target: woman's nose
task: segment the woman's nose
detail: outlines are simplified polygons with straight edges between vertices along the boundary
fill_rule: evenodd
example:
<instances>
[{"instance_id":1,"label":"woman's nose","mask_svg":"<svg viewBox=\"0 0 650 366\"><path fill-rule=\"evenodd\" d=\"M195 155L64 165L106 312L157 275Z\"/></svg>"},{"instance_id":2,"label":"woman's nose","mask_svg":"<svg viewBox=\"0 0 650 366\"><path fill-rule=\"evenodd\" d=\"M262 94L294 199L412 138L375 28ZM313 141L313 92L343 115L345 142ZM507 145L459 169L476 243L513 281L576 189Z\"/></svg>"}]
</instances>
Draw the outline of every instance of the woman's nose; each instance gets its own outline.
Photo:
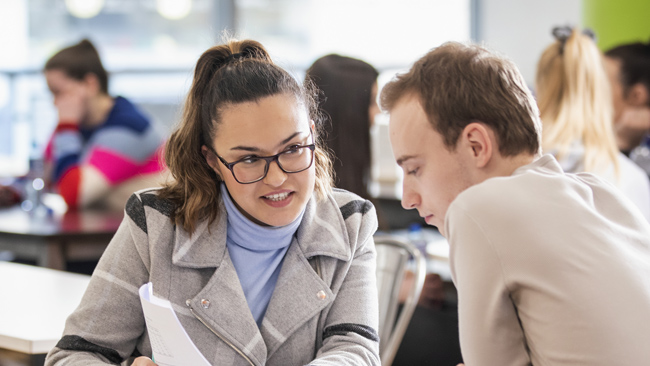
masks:
<instances>
[{"instance_id":1,"label":"woman's nose","mask_svg":"<svg viewBox=\"0 0 650 366\"><path fill-rule=\"evenodd\" d=\"M265 184L276 187L281 186L285 182L287 178L287 174L279 167L277 160L270 163L266 177L263 180Z\"/></svg>"}]
</instances>

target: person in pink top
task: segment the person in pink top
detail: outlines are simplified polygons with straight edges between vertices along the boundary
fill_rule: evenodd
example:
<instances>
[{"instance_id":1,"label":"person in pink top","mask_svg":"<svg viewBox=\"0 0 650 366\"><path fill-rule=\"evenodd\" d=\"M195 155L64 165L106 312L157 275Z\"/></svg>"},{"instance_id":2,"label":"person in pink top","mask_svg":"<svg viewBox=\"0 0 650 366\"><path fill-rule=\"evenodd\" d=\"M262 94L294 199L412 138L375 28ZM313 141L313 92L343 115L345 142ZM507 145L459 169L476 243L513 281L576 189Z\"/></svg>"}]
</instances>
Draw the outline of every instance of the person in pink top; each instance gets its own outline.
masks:
<instances>
[{"instance_id":1,"label":"person in pink top","mask_svg":"<svg viewBox=\"0 0 650 366\"><path fill-rule=\"evenodd\" d=\"M99 205L121 210L132 192L156 184L164 167L161 157L164 139L148 119L129 101L121 96L113 97L108 94L108 77L95 48L89 40L83 40L77 44L63 49L51 57L44 66L44 74L59 114L59 122L45 151L45 160L48 172L47 178L64 198L69 207L78 208Z\"/></svg>"}]
</instances>

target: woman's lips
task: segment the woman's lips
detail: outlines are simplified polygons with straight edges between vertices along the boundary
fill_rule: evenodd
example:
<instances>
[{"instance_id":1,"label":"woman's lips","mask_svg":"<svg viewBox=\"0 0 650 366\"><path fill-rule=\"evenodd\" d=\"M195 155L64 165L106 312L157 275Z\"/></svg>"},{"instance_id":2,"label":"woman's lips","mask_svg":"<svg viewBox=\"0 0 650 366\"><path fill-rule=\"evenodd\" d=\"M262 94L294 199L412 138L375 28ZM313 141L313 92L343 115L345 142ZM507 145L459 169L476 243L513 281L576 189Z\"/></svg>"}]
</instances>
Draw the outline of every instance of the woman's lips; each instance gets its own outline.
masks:
<instances>
[{"instance_id":1,"label":"woman's lips","mask_svg":"<svg viewBox=\"0 0 650 366\"><path fill-rule=\"evenodd\" d=\"M284 207L290 204L293 198L294 192L290 191L286 191L282 192L278 192L272 193L268 195L262 196L263 201L270 206L275 208L279 208Z\"/></svg>"}]
</instances>

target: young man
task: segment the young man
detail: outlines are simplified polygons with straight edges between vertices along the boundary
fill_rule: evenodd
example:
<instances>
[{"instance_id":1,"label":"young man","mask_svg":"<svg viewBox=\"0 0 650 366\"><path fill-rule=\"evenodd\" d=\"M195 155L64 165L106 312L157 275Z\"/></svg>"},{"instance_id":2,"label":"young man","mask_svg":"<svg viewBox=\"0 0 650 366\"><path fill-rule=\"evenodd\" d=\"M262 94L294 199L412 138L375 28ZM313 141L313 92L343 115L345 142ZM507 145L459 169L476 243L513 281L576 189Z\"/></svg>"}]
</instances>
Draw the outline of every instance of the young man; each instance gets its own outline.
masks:
<instances>
[{"instance_id":1,"label":"young man","mask_svg":"<svg viewBox=\"0 0 650 366\"><path fill-rule=\"evenodd\" d=\"M381 99L383 108L390 112L390 137L397 162L405 172L402 205L408 209L417 209L429 224L437 226L450 243L452 276L459 295L459 329L463 358L467 365L621 365L648 364L650 353L650 226L636 207L611 185L590 174L565 174L552 156L540 154L541 124L535 102L522 77L513 63L478 46L447 43L433 50L415 63L409 72L398 76L383 89Z\"/></svg>"}]
</instances>

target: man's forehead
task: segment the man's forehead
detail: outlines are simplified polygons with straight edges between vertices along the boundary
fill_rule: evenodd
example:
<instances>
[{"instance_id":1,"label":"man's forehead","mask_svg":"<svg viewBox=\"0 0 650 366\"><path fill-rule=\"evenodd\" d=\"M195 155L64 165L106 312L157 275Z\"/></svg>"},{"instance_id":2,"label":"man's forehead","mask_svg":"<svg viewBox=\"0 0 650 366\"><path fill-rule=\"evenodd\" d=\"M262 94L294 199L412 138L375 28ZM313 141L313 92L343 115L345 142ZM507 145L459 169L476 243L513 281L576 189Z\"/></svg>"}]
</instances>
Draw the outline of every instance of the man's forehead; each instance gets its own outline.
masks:
<instances>
[{"instance_id":1,"label":"man's forehead","mask_svg":"<svg viewBox=\"0 0 650 366\"><path fill-rule=\"evenodd\" d=\"M428 125L428 120L425 112L420 103L419 98L411 95L403 97L397 102L391 111L389 121L391 133L413 133L414 128L416 130L424 126Z\"/></svg>"}]
</instances>

